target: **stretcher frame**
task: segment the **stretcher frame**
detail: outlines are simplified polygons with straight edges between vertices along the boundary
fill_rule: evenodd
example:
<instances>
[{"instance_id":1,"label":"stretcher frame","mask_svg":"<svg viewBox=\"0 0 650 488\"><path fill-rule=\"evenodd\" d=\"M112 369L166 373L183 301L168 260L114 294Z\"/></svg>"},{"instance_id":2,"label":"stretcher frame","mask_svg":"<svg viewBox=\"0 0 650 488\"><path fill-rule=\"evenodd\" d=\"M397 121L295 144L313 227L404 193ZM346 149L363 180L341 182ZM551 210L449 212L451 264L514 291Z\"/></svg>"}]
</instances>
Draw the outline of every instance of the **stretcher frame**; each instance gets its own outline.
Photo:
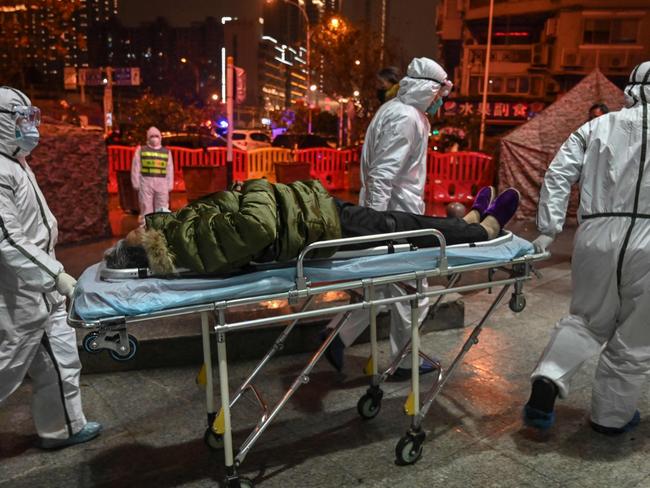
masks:
<instances>
[{"instance_id":1,"label":"stretcher frame","mask_svg":"<svg viewBox=\"0 0 650 488\"><path fill-rule=\"evenodd\" d=\"M207 428L204 435L205 442L212 449L224 449L225 487L253 487L252 480L239 476L238 469L255 443L298 388L309 381L309 374L339 332L351 312L360 309L368 309L371 341L371 357L368 363L370 386L357 405L359 414L366 419L374 418L379 412L383 393L380 386L396 369L402 360L410 353L412 365L411 390L405 406L406 413L412 416L411 425L406 434L398 442L395 449L397 464L412 464L420 458L425 437L421 424L437 396L471 347L475 344L483 326L512 285L514 289L509 306L516 313L524 308L523 284L534 272L533 263L548 258L550 253L527 255L513 259L452 266L448 265L446 241L442 233L434 229L419 230L315 242L306 247L300 254L295 264L295 288L289 291L181 307L131 316L115 316L92 320L84 320L76 316L73 299L68 317L68 324L73 327L91 330L92 342L96 349L108 349L119 356L129 355L135 347L128 333L128 325L154 319L200 314L206 390ZM412 327L411 343L405 346L384 371L378 372L377 315L379 306L408 301L411 306L411 323L419 323L419 300L426 297L437 299L432 307L436 309L445 295L485 289L495 287L502 288L483 317L477 324L446 372L438 361L429 358L420 351L419 341L420 327ZM305 275L305 260L313 250L414 238L427 236L439 241L437 264L418 271L313 285ZM283 348L286 339L299 320L337 314L343 312L343 316L312 356L277 404L270 410L253 381L270 359ZM290 321L250 375L231 396L229 388L226 340L227 333ZM259 421L238 450L234 452L230 411L241 397L250 389L262 411ZM300 310L286 314L227 323L226 310L271 300L286 300L293 306L305 300ZM342 305L332 305L315 310L309 310L316 296L331 291L343 291L351 295L360 289L362 300ZM420 403L419 374L419 357L424 357L436 365L437 373L433 385ZM210 314L215 322L212 328L217 340L218 374L221 405L219 412L215 409L214 382L210 344ZM459 278L464 272L488 270L489 281L456 287ZM404 289L405 295L382 298L375 298L376 288L395 283ZM424 279L448 276L448 285L443 289L424 289ZM395 246L374 247L371 251L395 252ZM493 279L495 271L505 272L507 277L497 280ZM400 251L405 252L414 246L400 244Z\"/></svg>"}]
</instances>

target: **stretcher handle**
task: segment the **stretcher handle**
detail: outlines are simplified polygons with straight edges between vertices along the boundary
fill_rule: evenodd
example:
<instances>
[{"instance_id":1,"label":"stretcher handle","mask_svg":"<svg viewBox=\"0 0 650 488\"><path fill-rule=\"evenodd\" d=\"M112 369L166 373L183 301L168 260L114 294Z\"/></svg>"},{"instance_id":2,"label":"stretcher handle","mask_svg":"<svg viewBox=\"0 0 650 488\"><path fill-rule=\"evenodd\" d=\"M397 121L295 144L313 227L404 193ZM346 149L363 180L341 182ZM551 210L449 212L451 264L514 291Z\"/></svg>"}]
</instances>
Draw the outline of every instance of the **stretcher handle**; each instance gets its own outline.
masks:
<instances>
[{"instance_id":1,"label":"stretcher handle","mask_svg":"<svg viewBox=\"0 0 650 488\"><path fill-rule=\"evenodd\" d=\"M296 277L297 285L299 290L306 288L306 279L304 275L304 261L307 255L314 250L328 248L335 248L343 246L390 240L406 239L410 238L431 236L433 242L433 238L437 238L439 245L439 268L443 271L447 269L446 246L446 241L444 235L438 229L421 229L415 230L355 237L318 241L310 244L303 249L298 257L296 265Z\"/></svg>"}]
</instances>

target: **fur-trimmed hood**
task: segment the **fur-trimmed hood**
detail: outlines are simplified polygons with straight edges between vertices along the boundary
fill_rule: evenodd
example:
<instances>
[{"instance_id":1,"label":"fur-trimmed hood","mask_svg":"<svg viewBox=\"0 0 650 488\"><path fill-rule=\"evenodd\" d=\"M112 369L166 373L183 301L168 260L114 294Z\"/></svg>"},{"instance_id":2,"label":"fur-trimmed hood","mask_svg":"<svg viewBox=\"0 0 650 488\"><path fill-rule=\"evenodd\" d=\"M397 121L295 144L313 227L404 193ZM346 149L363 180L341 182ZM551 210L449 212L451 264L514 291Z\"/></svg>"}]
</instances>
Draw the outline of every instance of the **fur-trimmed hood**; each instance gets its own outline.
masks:
<instances>
[{"instance_id":1,"label":"fur-trimmed hood","mask_svg":"<svg viewBox=\"0 0 650 488\"><path fill-rule=\"evenodd\" d=\"M155 274L166 275L176 273L176 268L174 262L174 256L170 250L165 237L163 233L154 229L148 229L143 232L141 236L142 247L145 249L151 271Z\"/></svg>"}]
</instances>

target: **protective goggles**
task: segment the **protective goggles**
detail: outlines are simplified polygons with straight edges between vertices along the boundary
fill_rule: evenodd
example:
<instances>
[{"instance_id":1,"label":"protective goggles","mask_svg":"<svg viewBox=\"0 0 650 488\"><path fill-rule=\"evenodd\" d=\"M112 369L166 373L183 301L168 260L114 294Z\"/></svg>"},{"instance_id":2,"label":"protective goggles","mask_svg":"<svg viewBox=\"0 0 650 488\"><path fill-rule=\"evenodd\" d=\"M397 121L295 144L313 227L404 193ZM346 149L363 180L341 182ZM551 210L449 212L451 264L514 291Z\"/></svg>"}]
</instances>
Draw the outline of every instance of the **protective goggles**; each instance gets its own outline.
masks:
<instances>
[{"instance_id":1,"label":"protective goggles","mask_svg":"<svg viewBox=\"0 0 650 488\"><path fill-rule=\"evenodd\" d=\"M0 109L0 113L6 113L13 114L20 118L24 121L33 126L36 127L40 126L41 118L41 113L40 109L34 106L18 105L13 105L11 110L4 109Z\"/></svg>"},{"instance_id":2,"label":"protective goggles","mask_svg":"<svg viewBox=\"0 0 650 488\"><path fill-rule=\"evenodd\" d=\"M441 86L437 94L441 97L447 97L451 92L453 88L453 83L449 79L439 80L434 78L426 77L421 77L409 76L409 78L426 80L435 82Z\"/></svg>"}]
</instances>

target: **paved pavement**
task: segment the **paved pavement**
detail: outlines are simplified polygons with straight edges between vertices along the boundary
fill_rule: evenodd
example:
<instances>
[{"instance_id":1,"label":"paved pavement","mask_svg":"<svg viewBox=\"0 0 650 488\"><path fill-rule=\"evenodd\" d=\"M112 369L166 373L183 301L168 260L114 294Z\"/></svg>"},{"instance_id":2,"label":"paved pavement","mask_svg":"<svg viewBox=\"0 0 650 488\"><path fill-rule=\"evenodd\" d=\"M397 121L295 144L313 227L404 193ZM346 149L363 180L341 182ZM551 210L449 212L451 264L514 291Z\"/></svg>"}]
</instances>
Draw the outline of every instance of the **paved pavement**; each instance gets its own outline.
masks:
<instances>
[{"instance_id":1,"label":"paved pavement","mask_svg":"<svg viewBox=\"0 0 650 488\"><path fill-rule=\"evenodd\" d=\"M522 427L520 416L529 388L528 378L556 320L568 310L570 287L569 259L572 231L560 237L552 259L542 267L543 277L526 284L527 308L517 315L505 305L499 308L433 406L423 424L427 434L422 457L414 466L396 466L394 448L410 423L402 411L409 384L387 382L381 411L374 420L361 420L355 406L368 384L360 372L370 349L366 343L349 348L343 373L335 373L325 362L318 363L308 382L293 396L243 462L240 472L261 487L536 487L650 487L649 442L650 424L644 422L633 432L614 439L594 433L586 423L595 360L589 361L575 379L570 398L558 402L556 427L543 436ZM89 419L102 421L105 430L99 438L87 444L47 453L33 447L36 440L29 410L30 386L27 382L0 409L0 487L118 487L122 486L189 487L216 486L224 478L222 451L210 452L201 440L205 426L205 392L193 381L202 359L197 355L195 365L86 375L81 376L85 410ZM464 297L467 328L428 333L422 337L423 348L449 364L494 296L482 291ZM258 385L269 404L279 400L307 360L308 354L283 355L272 361ZM233 410L235 445L242 442L257 422L258 408L248 395ZM85 259L93 263L106 245L98 242L91 247L62 249L59 255L82 269ZM249 359L231 364L231 390L241 382L256 363ZM532 238L535 230L520 224L516 232ZM639 408L645 415L649 397L645 391ZM386 361L388 343L382 340L379 352ZM430 380L424 376L421 388L427 388ZM173 351L167 353L174 364Z\"/></svg>"}]
</instances>

